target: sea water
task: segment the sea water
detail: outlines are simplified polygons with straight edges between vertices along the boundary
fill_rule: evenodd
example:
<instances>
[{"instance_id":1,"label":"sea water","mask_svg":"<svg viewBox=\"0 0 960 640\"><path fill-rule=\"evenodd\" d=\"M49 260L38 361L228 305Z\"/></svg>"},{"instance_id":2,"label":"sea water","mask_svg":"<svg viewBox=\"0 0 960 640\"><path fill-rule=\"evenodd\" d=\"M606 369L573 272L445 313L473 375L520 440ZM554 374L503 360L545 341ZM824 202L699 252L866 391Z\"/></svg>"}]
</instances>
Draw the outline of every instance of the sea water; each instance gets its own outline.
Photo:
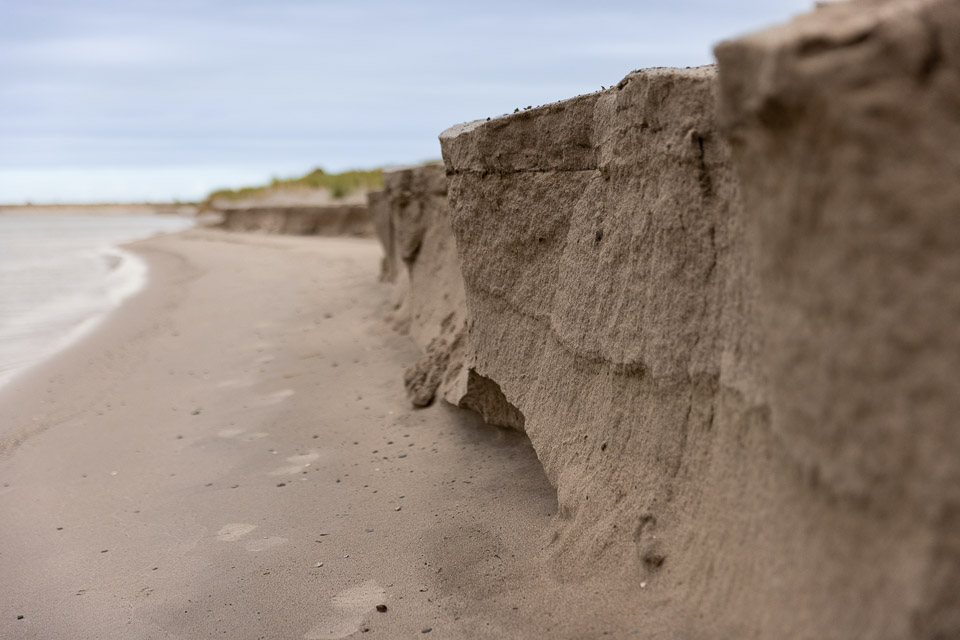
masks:
<instances>
[{"instance_id":1,"label":"sea water","mask_svg":"<svg viewBox=\"0 0 960 640\"><path fill-rule=\"evenodd\" d=\"M95 327L113 309L144 285L147 275L147 265L137 256L118 247L118 245L164 232L178 231L193 225L192 219L173 216L12 216L0 216L0 387L21 372L67 346Z\"/></svg>"}]
</instances>

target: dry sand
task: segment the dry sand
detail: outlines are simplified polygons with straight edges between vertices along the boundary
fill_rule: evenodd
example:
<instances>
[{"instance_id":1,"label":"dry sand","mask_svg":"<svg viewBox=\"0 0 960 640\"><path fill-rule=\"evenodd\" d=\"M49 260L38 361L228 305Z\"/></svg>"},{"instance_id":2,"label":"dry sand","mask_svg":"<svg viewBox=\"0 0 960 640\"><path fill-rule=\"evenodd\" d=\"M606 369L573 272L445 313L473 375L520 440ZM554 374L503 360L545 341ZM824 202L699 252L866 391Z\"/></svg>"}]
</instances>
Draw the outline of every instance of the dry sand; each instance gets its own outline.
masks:
<instances>
[{"instance_id":1,"label":"dry sand","mask_svg":"<svg viewBox=\"0 0 960 640\"><path fill-rule=\"evenodd\" d=\"M649 628L635 629L616 584L596 579L560 580L548 556L556 496L524 435L483 425L473 415L444 405L414 411L405 400L400 371L418 355L415 346L383 324L388 289L376 281L381 249L373 240L241 236L198 230L130 245L151 264L150 283L83 341L0 391L0 638L284 638L405 637L456 638L549 637L661 637Z\"/></svg>"}]
</instances>

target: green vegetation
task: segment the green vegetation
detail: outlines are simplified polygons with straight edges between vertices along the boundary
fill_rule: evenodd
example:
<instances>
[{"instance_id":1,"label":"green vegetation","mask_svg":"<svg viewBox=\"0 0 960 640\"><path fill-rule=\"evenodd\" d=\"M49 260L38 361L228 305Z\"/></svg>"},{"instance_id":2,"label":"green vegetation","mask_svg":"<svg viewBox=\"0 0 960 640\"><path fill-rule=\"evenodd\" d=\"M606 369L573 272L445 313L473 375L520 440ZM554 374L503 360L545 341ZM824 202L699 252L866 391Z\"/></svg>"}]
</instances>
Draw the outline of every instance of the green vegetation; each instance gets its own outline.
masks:
<instances>
[{"instance_id":1,"label":"green vegetation","mask_svg":"<svg viewBox=\"0 0 960 640\"><path fill-rule=\"evenodd\" d=\"M212 192L207 198L208 202L216 198L225 198L233 200L249 197L270 189L285 187L320 189L324 188L329 190L333 198L341 198L355 191L363 189L378 189L383 186L382 169L364 170L353 170L335 174L328 174L322 169L318 168L303 176L284 179L274 178L269 185L231 189L223 189Z\"/></svg>"}]
</instances>

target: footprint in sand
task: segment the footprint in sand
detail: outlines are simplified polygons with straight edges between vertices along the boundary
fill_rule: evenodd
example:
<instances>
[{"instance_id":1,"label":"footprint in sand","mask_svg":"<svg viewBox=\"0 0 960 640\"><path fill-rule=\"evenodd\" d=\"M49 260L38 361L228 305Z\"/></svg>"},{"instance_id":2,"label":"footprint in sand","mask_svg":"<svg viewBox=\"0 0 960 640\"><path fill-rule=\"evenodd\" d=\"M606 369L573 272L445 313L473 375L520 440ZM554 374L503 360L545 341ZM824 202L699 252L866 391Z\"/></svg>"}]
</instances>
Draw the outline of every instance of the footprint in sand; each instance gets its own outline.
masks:
<instances>
[{"instance_id":1,"label":"footprint in sand","mask_svg":"<svg viewBox=\"0 0 960 640\"><path fill-rule=\"evenodd\" d=\"M226 439L239 438L243 441L248 442L261 439L268 436L269 434L265 432L255 432L247 433L245 430L237 428L227 428L219 431L217 434L219 438Z\"/></svg>"},{"instance_id":2,"label":"footprint in sand","mask_svg":"<svg viewBox=\"0 0 960 640\"><path fill-rule=\"evenodd\" d=\"M284 401L288 398L294 395L295 392L291 389L285 389L268 395L257 400L255 404L257 406L268 406L280 403Z\"/></svg>"},{"instance_id":3,"label":"footprint in sand","mask_svg":"<svg viewBox=\"0 0 960 640\"><path fill-rule=\"evenodd\" d=\"M358 631L368 613L375 609L376 605L382 603L385 597L385 590L374 580L370 580L360 585L341 592L332 598L331 605L323 617L324 621L316 625L303 636L307 640L336 640L347 637Z\"/></svg>"},{"instance_id":4,"label":"footprint in sand","mask_svg":"<svg viewBox=\"0 0 960 640\"><path fill-rule=\"evenodd\" d=\"M284 544L288 539L278 536L273 536L256 540L251 540L245 544L245 550L252 552L256 552L280 545Z\"/></svg>"},{"instance_id":5,"label":"footprint in sand","mask_svg":"<svg viewBox=\"0 0 960 640\"><path fill-rule=\"evenodd\" d=\"M227 379L219 382L215 385L219 388L224 388L247 387L251 386L255 384L255 380L242 379Z\"/></svg>"},{"instance_id":6,"label":"footprint in sand","mask_svg":"<svg viewBox=\"0 0 960 640\"><path fill-rule=\"evenodd\" d=\"M309 453L305 454L290 456L285 460L291 464L287 466L281 467L269 473L270 476L291 475L298 474L302 472L304 468L310 465L319 458L319 453Z\"/></svg>"},{"instance_id":7,"label":"footprint in sand","mask_svg":"<svg viewBox=\"0 0 960 640\"><path fill-rule=\"evenodd\" d=\"M246 535L257 529L257 525L240 523L226 524L220 529L216 535L217 540L225 542L234 542Z\"/></svg>"}]
</instances>

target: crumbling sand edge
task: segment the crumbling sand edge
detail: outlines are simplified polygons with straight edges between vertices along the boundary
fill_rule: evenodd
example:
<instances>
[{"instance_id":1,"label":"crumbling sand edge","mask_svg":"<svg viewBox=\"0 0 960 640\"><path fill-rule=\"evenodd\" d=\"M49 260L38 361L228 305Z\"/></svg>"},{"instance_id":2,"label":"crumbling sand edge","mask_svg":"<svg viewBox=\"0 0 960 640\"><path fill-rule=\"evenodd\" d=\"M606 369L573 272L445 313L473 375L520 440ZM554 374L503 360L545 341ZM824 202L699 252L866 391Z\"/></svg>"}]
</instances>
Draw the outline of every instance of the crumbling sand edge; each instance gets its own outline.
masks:
<instances>
[{"instance_id":1,"label":"crumbling sand edge","mask_svg":"<svg viewBox=\"0 0 960 640\"><path fill-rule=\"evenodd\" d=\"M392 307L388 320L398 330L408 334L423 352L422 358L409 366L403 376L408 397L414 406L428 406L438 397L456 406L470 409L480 414L488 423L523 430L523 415L505 397L496 383L477 373L468 360L465 292L450 219L447 197L447 181L444 165L433 163L418 166L397 168L384 172L384 190L368 194L368 203L378 236L384 248L384 256L381 267L381 280L394 283Z\"/></svg>"}]
</instances>

